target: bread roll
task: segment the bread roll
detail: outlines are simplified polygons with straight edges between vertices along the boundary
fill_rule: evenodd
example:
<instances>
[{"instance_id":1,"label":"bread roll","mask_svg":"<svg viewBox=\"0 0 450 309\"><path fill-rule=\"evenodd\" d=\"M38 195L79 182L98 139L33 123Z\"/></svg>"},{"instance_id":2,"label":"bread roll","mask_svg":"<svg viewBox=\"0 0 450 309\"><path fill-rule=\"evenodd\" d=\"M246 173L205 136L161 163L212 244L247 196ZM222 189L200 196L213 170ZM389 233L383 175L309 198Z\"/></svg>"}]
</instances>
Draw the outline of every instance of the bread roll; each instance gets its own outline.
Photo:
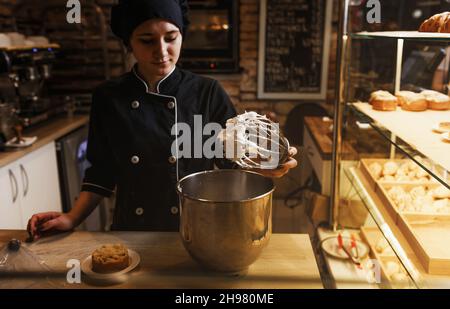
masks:
<instances>
[{"instance_id":1,"label":"bread roll","mask_svg":"<svg viewBox=\"0 0 450 309\"><path fill-rule=\"evenodd\" d=\"M425 97L427 101L428 108L434 110L446 110L450 109L450 97L446 95L436 91L430 90L425 90L421 92Z\"/></svg>"},{"instance_id":2,"label":"bread roll","mask_svg":"<svg viewBox=\"0 0 450 309\"><path fill-rule=\"evenodd\" d=\"M406 275L402 272L396 272L398 273L393 273L390 277L391 280L396 284L407 284L409 280L407 275Z\"/></svg>"},{"instance_id":3,"label":"bread roll","mask_svg":"<svg viewBox=\"0 0 450 309\"><path fill-rule=\"evenodd\" d=\"M386 240L382 237L380 237L377 241L375 247L375 249L379 254L383 254L385 250L389 247L389 245Z\"/></svg>"},{"instance_id":4,"label":"bread roll","mask_svg":"<svg viewBox=\"0 0 450 309\"><path fill-rule=\"evenodd\" d=\"M423 111L427 109L427 101L425 96L421 94L412 92L410 91L399 91L396 95L398 99L399 104L402 108L403 110L410 111Z\"/></svg>"},{"instance_id":5,"label":"bread roll","mask_svg":"<svg viewBox=\"0 0 450 309\"><path fill-rule=\"evenodd\" d=\"M120 244L109 244L101 246L92 253L92 271L100 273L107 273L119 271L124 269L130 265L130 259L128 253L128 249L124 245Z\"/></svg>"},{"instance_id":6,"label":"bread roll","mask_svg":"<svg viewBox=\"0 0 450 309\"><path fill-rule=\"evenodd\" d=\"M379 179L382 175L382 169L383 171L382 165L377 162L373 162L375 163L370 164L369 168L375 178L375 179Z\"/></svg>"},{"instance_id":7,"label":"bread roll","mask_svg":"<svg viewBox=\"0 0 450 309\"><path fill-rule=\"evenodd\" d=\"M391 176L395 175L398 169L398 167L397 163L392 161L387 161L383 166L383 172L382 172L384 176Z\"/></svg>"},{"instance_id":8,"label":"bread roll","mask_svg":"<svg viewBox=\"0 0 450 309\"><path fill-rule=\"evenodd\" d=\"M385 111L395 111L398 103L398 99L390 93L386 91L380 90L372 93L369 102L372 106L374 110Z\"/></svg>"},{"instance_id":9,"label":"bread roll","mask_svg":"<svg viewBox=\"0 0 450 309\"><path fill-rule=\"evenodd\" d=\"M432 206L436 212L444 212L444 209L448 207L448 199L440 199L442 200L437 200L432 203Z\"/></svg>"},{"instance_id":10,"label":"bread roll","mask_svg":"<svg viewBox=\"0 0 450 309\"><path fill-rule=\"evenodd\" d=\"M439 28L439 32L442 33L450 33L450 16L449 12L443 13L444 15L444 17L441 17L441 27Z\"/></svg>"},{"instance_id":11,"label":"bread roll","mask_svg":"<svg viewBox=\"0 0 450 309\"><path fill-rule=\"evenodd\" d=\"M432 192L433 197L436 199L443 199L450 198L450 190L446 187L442 185L438 186L440 187L435 188Z\"/></svg>"},{"instance_id":12,"label":"bread roll","mask_svg":"<svg viewBox=\"0 0 450 309\"><path fill-rule=\"evenodd\" d=\"M449 14L449 12L445 12L434 15L422 23L419 29L420 32L446 32L448 28L448 26L446 26L447 22L447 18Z\"/></svg>"},{"instance_id":13,"label":"bread roll","mask_svg":"<svg viewBox=\"0 0 450 309\"><path fill-rule=\"evenodd\" d=\"M398 262L392 261L387 261L385 264L386 271L388 276L390 277L392 275L401 271L401 268Z\"/></svg>"}]
</instances>

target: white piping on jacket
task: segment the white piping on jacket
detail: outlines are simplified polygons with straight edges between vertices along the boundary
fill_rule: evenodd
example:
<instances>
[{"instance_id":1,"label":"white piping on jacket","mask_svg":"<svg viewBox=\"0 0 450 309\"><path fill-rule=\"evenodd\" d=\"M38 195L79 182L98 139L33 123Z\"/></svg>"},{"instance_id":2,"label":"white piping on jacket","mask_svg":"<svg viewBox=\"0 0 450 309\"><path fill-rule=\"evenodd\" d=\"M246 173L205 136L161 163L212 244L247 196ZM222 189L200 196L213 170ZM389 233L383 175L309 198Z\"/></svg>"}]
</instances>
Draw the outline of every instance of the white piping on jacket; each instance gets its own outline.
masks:
<instances>
[{"instance_id":1,"label":"white piping on jacket","mask_svg":"<svg viewBox=\"0 0 450 309\"><path fill-rule=\"evenodd\" d=\"M146 88L146 93L152 94L163 97L173 99L175 104L175 130L176 156L176 174L177 182L179 181L179 177L178 152L178 127L177 122L178 124L177 109L177 101L175 97L171 96L163 95L159 93L159 88L160 84L172 74L175 70L176 66L174 66L172 70L162 79L158 82L156 89L157 92L154 92L150 91L146 81L141 78L137 72L136 73L135 67L131 68L135 76L143 83Z\"/></svg>"},{"instance_id":2,"label":"white piping on jacket","mask_svg":"<svg viewBox=\"0 0 450 309\"><path fill-rule=\"evenodd\" d=\"M115 191L111 190L108 188L92 183L86 182L85 181L82 185L82 186L84 185L88 185L97 187L103 189L112 193Z\"/></svg>"}]
</instances>

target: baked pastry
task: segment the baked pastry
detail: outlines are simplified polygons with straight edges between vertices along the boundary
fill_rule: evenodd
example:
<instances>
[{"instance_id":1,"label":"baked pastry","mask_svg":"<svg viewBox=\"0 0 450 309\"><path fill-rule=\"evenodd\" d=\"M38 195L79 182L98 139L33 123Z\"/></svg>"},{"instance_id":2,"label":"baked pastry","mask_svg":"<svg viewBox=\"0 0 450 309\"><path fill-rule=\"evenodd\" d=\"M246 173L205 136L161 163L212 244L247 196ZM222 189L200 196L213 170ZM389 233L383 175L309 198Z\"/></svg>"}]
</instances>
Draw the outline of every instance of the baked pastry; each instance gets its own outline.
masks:
<instances>
[{"instance_id":1,"label":"baked pastry","mask_svg":"<svg viewBox=\"0 0 450 309\"><path fill-rule=\"evenodd\" d=\"M413 198L414 199L425 196L427 192L426 188L423 186L417 186L413 188L409 191L410 194Z\"/></svg>"},{"instance_id":2,"label":"baked pastry","mask_svg":"<svg viewBox=\"0 0 450 309\"><path fill-rule=\"evenodd\" d=\"M385 111L395 111L397 107L398 101L397 97L396 97L387 91L380 90L378 91L372 92L369 102L374 110Z\"/></svg>"},{"instance_id":3,"label":"baked pastry","mask_svg":"<svg viewBox=\"0 0 450 309\"><path fill-rule=\"evenodd\" d=\"M389 261L385 262L385 267L387 274L389 277L394 274L400 272L401 270L399 263L394 261Z\"/></svg>"},{"instance_id":4,"label":"baked pastry","mask_svg":"<svg viewBox=\"0 0 450 309\"><path fill-rule=\"evenodd\" d=\"M128 253L128 249L122 244L106 244L95 250L92 254L92 271L100 273L107 273L119 271L124 269L130 265L130 259Z\"/></svg>"},{"instance_id":5,"label":"baked pastry","mask_svg":"<svg viewBox=\"0 0 450 309\"><path fill-rule=\"evenodd\" d=\"M450 33L450 16L449 12L445 12L447 13L444 13L444 17L441 17L441 26L439 30L440 33Z\"/></svg>"},{"instance_id":6,"label":"baked pastry","mask_svg":"<svg viewBox=\"0 0 450 309\"><path fill-rule=\"evenodd\" d=\"M430 176L428 172L413 161L409 160L401 164L398 164L394 161L387 161L382 167L378 162L374 162L369 165L369 169L374 178L378 181L383 182L430 182ZM431 167L429 163L416 155L415 159L430 171Z\"/></svg>"},{"instance_id":7,"label":"baked pastry","mask_svg":"<svg viewBox=\"0 0 450 309\"><path fill-rule=\"evenodd\" d=\"M448 16L449 18L450 12L444 12L442 13L436 14L431 17L423 22L420 27L419 30L421 32L435 32L448 33L450 32L449 21Z\"/></svg>"},{"instance_id":8,"label":"baked pastry","mask_svg":"<svg viewBox=\"0 0 450 309\"><path fill-rule=\"evenodd\" d=\"M424 95L427 101L428 108L434 110L446 110L450 109L450 97L446 95L436 91L430 90L425 90L420 93Z\"/></svg>"},{"instance_id":9,"label":"baked pastry","mask_svg":"<svg viewBox=\"0 0 450 309\"><path fill-rule=\"evenodd\" d=\"M392 161L389 161L385 163L383 167L383 175L387 175L391 176L395 175L398 169L398 164Z\"/></svg>"},{"instance_id":10,"label":"baked pastry","mask_svg":"<svg viewBox=\"0 0 450 309\"><path fill-rule=\"evenodd\" d=\"M450 122L443 122L439 123L438 127L440 131L450 131Z\"/></svg>"},{"instance_id":11,"label":"baked pastry","mask_svg":"<svg viewBox=\"0 0 450 309\"><path fill-rule=\"evenodd\" d=\"M443 186L434 189L428 188L430 187L418 186L414 187L407 191L401 186L392 186L387 192L390 199L399 212L415 212L435 214L442 213L450 213L450 190Z\"/></svg>"},{"instance_id":12,"label":"baked pastry","mask_svg":"<svg viewBox=\"0 0 450 309\"><path fill-rule=\"evenodd\" d=\"M433 202L432 207L434 208L435 212L442 213L448 213L448 199L441 199Z\"/></svg>"},{"instance_id":13,"label":"baked pastry","mask_svg":"<svg viewBox=\"0 0 450 309\"><path fill-rule=\"evenodd\" d=\"M432 196L436 199L445 199L449 198L450 200L450 190L446 187L442 185L440 185L440 186L433 190L432 192Z\"/></svg>"},{"instance_id":14,"label":"baked pastry","mask_svg":"<svg viewBox=\"0 0 450 309\"><path fill-rule=\"evenodd\" d=\"M391 248L384 237L380 237L377 241L375 246L375 250L380 254L387 255L392 255L393 253L393 252Z\"/></svg>"},{"instance_id":15,"label":"baked pastry","mask_svg":"<svg viewBox=\"0 0 450 309\"><path fill-rule=\"evenodd\" d=\"M399 105L401 106L403 110L410 111L423 111L427 109L427 101L425 96L419 93L415 93L410 91L400 91L395 95L397 96Z\"/></svg>"},{"instance_id":16,"label":"baked pastry","mask_svg":"<svg viewBox=\"0 0 450 309\"><path fill-rule=\"evenodd\" d=\"M383 171L382 165L377 162L373 162L375 163L370 164L369 168L375 178L375 179L379 179L382 175L382 169Z\"/></svg>"}]
</instances>

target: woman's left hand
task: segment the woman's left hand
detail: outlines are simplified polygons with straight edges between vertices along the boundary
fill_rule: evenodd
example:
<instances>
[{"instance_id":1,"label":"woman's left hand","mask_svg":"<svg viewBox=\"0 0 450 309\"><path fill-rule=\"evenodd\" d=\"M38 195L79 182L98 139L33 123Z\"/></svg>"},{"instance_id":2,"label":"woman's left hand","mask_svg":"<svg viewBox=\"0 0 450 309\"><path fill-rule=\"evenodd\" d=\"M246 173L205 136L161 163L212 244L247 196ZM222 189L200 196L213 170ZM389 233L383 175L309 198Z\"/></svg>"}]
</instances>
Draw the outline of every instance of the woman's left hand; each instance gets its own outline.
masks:
<instances>
[{"instance_id":1,"label":"woman's left hand","mask_svg":"<svg viewBox=\"0 0 450 309\"><path fill-rule=\"evenodd\" d=\"M290 147L289 150L289 156L286 162L277 168L275 169L251 169L251 171L254 171L261 174L266 177L275 178L280 178L286 174L290 169L295 168L298 164L297 160L296 160L292 157L297 154L297 149L294 147Z\"/></svg>"}]
</instances>

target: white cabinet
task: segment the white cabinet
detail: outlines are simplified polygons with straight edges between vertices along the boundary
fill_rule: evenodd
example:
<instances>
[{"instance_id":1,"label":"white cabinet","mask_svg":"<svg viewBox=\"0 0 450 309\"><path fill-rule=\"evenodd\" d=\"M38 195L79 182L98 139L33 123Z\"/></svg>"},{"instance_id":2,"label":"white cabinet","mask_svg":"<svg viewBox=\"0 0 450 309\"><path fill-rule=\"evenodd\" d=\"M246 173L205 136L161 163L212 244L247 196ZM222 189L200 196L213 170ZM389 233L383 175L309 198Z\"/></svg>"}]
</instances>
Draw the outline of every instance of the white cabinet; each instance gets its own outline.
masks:
<instances>
[{"instance_id":1,"label":"white cabinet","mask_svg":"<svg viewBox=\"0 0 450 309\"><path fill-rule=\"evenodd\" d=\"M19 185L19 180L16 174L16 162L0 169L0 229L22 229L22 215L20 206Z\"/></svg>"},{"instance_id":2,"label":"white cabinet","mask_svg":"<svg viewBox=\"0 0 450 309\"><path fill-rule=\"evenodd\" d=\"M29 218L34 214L39 212L54 211L62 211L58 174L55 144L56 143L52 142L30 153L13 163L0 169L0 186L1 190L0 205L0 229L25 229Z\"/></svg>"},{"instance_id":3,"label":"white cabinet","mask_svg":"<svg viewBox=\"0 0 450 309\"><path fill-rule=\"evenodd\" d=\"M21 199L22 217L27 221L34 213L49 211L62 211L56 153L55 144L53 142L31 153L21 160L18 165L18 172L20 176L22 186Z\"/></svg>"}]
</instances>

